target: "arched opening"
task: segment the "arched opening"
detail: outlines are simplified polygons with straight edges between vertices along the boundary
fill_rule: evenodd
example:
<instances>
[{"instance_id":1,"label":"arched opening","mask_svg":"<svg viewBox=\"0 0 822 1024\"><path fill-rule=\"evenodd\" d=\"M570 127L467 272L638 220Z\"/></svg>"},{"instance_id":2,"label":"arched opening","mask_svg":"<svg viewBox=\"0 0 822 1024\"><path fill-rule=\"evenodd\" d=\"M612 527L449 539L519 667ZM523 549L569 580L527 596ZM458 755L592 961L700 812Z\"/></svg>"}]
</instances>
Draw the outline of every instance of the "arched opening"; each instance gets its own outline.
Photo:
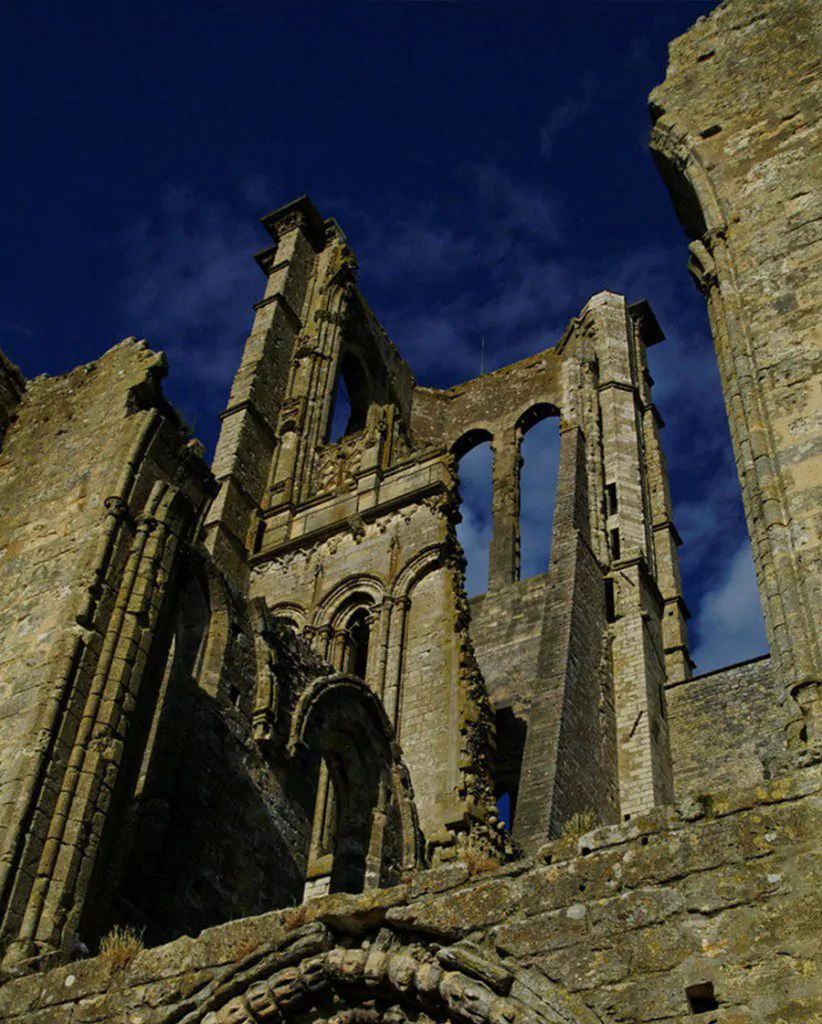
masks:
<instances>
[{"instance_id":1,"label":"arched opening","mask_svg":"<svg viewBox=\"0 0 822 1024\"><path fill-rule=\"evenodd\" d=\"M346 630L347 638L342 670L365 681L367 669L370 635L370 612L365 608L359 608L352 615L347 624Z\"/></svg>"},{"instance_id":2,"label":"arched opening","mask_svg":"<svg viewBox=\"0 0 822 1024\"><path fill-rule=\"evenodd\" d=\"M524 718L520 717L511 706L496 708L496 747L493 768L493 777L498 813L508 830L512 829L515 817L527 728Z\"/></svg>"},{"instance_id":3,"label":"arched opening","mask_svg":"<svg viewBox=\"0 0 822 1024\"><path fill-rule=\"evenodd\" d=\"M551 541L559 461L558 411L551 405L540 404L528 410L520 419L517 426L521 437L520 450L520 580L546 572L550 561Z\"/></svg>"},{"instance_id":4,"label":"arched opening","mask_svg":"<svg viewBox=\"0 0 822 1024\"><path fill-rule=\"evenodd\" d=\"M452 447L453 454L457 457L460 499L460 520L457 526L457 537L466 559L465 589L469 597L485 593L488 588L490 548L493 529L492 516L492 478L493 456L491 445L491 436L488 431L476 429L467 433Z\"/></svg>"},{"instance_id":5,"label":"arched opening","mask_svg":"<svg viewBox=\"0 0 822 1024\"><path fill-rule=\"evenodd\" d=\"M768 651L763 612L778 589L762 569L774 532L761 530L766 517L762 514L757 467L768 462L755 454L746 421L762 394L755 367L751 369L751 384L739 393L729 376L734 361L727 356L717 362L717 351L729 351L728 326L739 328L732 298L735 286L731 279L716 285L721 275L723 242L713 236L724 224L724 216L702 163L692 160L665 126L654 126L651 151L684 232L690 240L688 269L705 302L687 288L667 317L668 344L648 350L649 367L657 381L655 398L666 421L666 457L676 522L684 543L679 555L685 595L693 614L688 627L691 654L698 675L755 658ZM729 420L730 405L722 393L735 396L737 415ZM682 379L683 358L688 359L689 375ZM756 431L755 441L764 436Z\"/></svg>"},{"instance_id":6,"label":"arched opening","mask_svg":"<svg viewBox=\"0 0 822 1024\"><path fill-rule=\"evenodd\" d=\"M344 437L364 429L370 404L370 389L367 375L359 359L353 353L344 350L340 358L339 366L326 443L335 443Z\"/></svg>"},{"instance_id":7,"label":"arched opening","mask_svg":"<svg viewBox=\"0 0 822 1024\"><path fill-rule=\"evenodd\" d=\"M406 777L383 707L358 678L343 675L317 680L298 705L289 746L299 745L304 769L318 779L308 853L304 898L308 899L331 892L356 892L396 882L402 871L417 864L419 844L415 809L403 781Z\"/></svg>"}]
</instances>

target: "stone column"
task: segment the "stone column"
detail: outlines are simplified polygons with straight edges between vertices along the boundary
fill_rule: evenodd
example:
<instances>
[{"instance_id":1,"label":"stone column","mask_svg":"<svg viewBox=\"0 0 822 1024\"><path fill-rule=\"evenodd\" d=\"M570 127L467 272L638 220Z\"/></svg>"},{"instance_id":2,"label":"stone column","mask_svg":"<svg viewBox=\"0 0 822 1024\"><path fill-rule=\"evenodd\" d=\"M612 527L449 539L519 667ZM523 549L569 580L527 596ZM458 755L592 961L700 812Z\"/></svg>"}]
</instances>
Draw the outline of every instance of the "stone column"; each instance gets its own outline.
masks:
<instances>
[{"instance_id":1,"label":"stone column","mask_svg":"<svg viewBox=\"0 0 822 1024\"><path fill-rule=\"evenodd\" d=\"M400 694L400 682L402 674L406 616L411 603L408 597L402 596L394 599L394 607L391 618L386 663L384 701L385 710L398 738L400 734L401 724L399 720Z\"/></svg>"},{"instance_id":2,"label":"stone column","mask_svg":"<svg viewBox=\"0 0 822 1024\"><path fill-rule=\"evenodd\" d=\"M520 536L520 470L521 464L519 431L510 427L493 441L492 502L493 534L490 549L488 591L495 591L519 580Z\"/></svg>"},{"instance_id":3,"label":"stone column","mask_svg":"<svg viewBox=\"0 0 822 1024\"><path fill-rule=\"evenodd\" d=\"M391 598L386 597L374 611L374 627L372 633L373 641L369 646L369 686L385 701L386 675L389 651L391 622L394 602Z\"/></svg>"}]
</instances>

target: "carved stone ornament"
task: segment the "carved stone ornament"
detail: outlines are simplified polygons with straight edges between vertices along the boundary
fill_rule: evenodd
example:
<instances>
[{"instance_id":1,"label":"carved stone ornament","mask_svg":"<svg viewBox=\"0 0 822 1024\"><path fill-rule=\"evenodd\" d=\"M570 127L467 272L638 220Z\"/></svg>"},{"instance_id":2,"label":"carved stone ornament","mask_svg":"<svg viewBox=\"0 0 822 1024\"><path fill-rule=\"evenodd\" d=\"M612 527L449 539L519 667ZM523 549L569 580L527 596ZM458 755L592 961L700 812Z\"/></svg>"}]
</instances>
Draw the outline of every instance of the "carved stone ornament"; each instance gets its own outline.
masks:
<instances>
[{"instance_id":1,"label":"carved stone ornament","mask_svg":"<svg viewBox=\"0 0 822 1024\"><path fill-rule=\"evenodd\" d=\"M706 235L704 240L696 240L690 243L689 248L690 257L688 263L688 269L697 288L702 294L707 295L718 282L718 278L714 259L709 248L704 242L710 238Z\"/></svg>"},{"instance_id":2,"label":"carved stone ornament","mask_svg":"<svg viewBox=\"0 0 822 1024\"><path fill-rule=\"evenodd\" d=\"M603 1024L603 1020L575 996L537 971L499 960L494 953L467 942L441 946L437 943L407 945L388 928L381 928L376 935L360 935L358 944L350 945L351 936L338 937L317 920L294 931L273 948L258 950L253 965L224 979L201 1010L184 1019L191 1024L249 1024L271 1021L301 1021L368 1024L401 1024L406 1021L473 1024ZM239 992L227 1001L225 994Z\"/></svg>"}]
</instances>

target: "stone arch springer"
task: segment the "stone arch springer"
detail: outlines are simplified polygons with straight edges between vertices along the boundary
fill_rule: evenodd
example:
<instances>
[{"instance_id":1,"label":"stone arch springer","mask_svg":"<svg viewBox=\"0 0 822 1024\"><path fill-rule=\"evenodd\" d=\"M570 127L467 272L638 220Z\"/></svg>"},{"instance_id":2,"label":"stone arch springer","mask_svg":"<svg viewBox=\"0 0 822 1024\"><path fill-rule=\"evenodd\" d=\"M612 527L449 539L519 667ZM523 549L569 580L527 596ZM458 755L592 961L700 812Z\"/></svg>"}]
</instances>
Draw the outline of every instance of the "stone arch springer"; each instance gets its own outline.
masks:
<instances>
[{"instance_id":1,"label":"stone arch springer","mask_svg":"<svg viewBox=\"0 0 822 1024\"><path fill-rule=\"evenodd\" d=\"M537 969L526 969L468 941L450 942L446 935L428 935L421 941L411 941L383 923L366 930L359 921L345 935L318 919L263 947L233 967L204 1003L183 1018L184 1024L248 1024L332 1021L336 1024L443 1024L447 1021L462 1024L606 1024L606 1020Z\"/></svg>"},{"instance_id":2,"label":"stone arch springer","mask_svg":"<svg viewBox=\"0 0 822 1024\"><path fill-rule=\"evenodd\" d=\"M541 422L552 417L561 418L561 411L555 404L545 401L529 401L524 407L515 420L515 431L522 437L531 429Z\"/></svg>"},{"instance_id":3,"label":"stone arch springer","mask_svg":"<svg viewBox=\"0 0 822 1024\"><path fill-rule=\"evenodd\" d=\"M293 601L288 601L275 604L268 608L268 612L273 619L280 619L288 623L292 623L297 631L302 631L307 623L307 614L304 608L300 603Z\"/></svg>"},{"instance_id":4,"label":"stone arch springer","mask_svg":"<svg viewBox=\"0 0 822 1024\"><path fill-rule=\"evenodd\" d=\"M358 677L346 674L333 674L314 679L300 695L291 718L287 746L288 756L295 756L300 746L306 743L313 718L325 701L343 696L350 707L362 708L370 729L384 740L393 755L399 759L400 755L393 731L381 701Z\"/></svg>"},{"instance_id":5,"label":"stone arch springer","mask_svg":"<svg viewBox=\"0 0 822 1024\"><path fill-rule=\"evenodd\" d=\"M458 461L479 445L489 442L493 445L494 441L494 434L489 426L476 425L464 430L461 434L451 445L449 451L452 456Z\"/></svg>"}]
</instances>

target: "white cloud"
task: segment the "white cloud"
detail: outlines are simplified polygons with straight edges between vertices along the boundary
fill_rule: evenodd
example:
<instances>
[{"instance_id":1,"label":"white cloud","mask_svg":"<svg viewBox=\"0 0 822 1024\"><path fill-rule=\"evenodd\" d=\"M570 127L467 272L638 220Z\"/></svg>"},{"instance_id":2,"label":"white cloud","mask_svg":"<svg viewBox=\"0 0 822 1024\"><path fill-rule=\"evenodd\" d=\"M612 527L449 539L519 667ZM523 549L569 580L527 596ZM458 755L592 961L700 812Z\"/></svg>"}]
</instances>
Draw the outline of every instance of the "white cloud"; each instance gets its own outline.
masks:
<instances>
[{"instance_id":1,"label":"white cloud","mask_svg":"<svg viewBox=\"0 0 822 1024\"><path fill-rule=\"evenodd\" d=\"M577 95L555 106L550 110L540 131L540 151L543 156L547 157L551 155L558 137L566 130L576 122L582 119L592 104L597 86L596 76L588 75L581 79L579 90Z\"/></svg>"},{"instance_id":2,"label":"white cloud","mask_svg":"<svg viewBox=\"0 0 822 1024\"><path fill-rule=\"evenodd\" d=\"M559 438L556 419L551 418L538 424L525 435L521 450L523 457L521 484L521 575L523 579L545 572L549 562L553 513L555 501L559 450ZM492 456L489 444L485 443L471 450L461 461L459 466L462 522L458 525L457 534L467 559L466 590L470 596L486 592L488 583L489 551L492 534Z\"/></svg>"},{"instance_id":3,"label":"white cloud","mask_svg":"<svg viewBox=\"0 0 822 1024\"><path fill-rule=\"evenodd\" d=\"M750 659L767 652L767 643L750 546L745 542L725 564L725 571L717 584L704 595L695 624L695 633L698 639L693 655L699 674L730 664Z\"/></svg>"},{"instance_id":4,"label":"white cloud","mask_svg":"<svg viewBox=\"0 0 822 1024\"><path fill-rule=\"evenodd\" d=\"M164 348L169 354L172 370L215 398L224 398L238 365L245 333L250 325L250 306L260 297L262 278L250 256L261 248L263 240L254 216L239 216L226 204L211 202L183 187L167 191L157 211L128 228L122 239L123 255L127 268L123 282L124 332L147 338L154 348Z\"/></svg>"},{"instance_id":5,"label":"white cloud","mask_svg":"<svg viewBox=\"0 0 822 1024\"><path fill-rule=\"evenodd\" d=\"M591 295L605 288L650 301L669 339L649 352L656 404L669 424L662 437L671 475L677 524L686 544L681 551L687 599L695 612L692 631L701 671L763 650L762 629L751 574L738 488L714 354L704 310L686 273L684 245L647 246L596 253L583 262L564 248L561 206L542 188L516 178L488 162L460 168L456 174L465 202L405 203L395 195L363 213L340 200L322 211L341 216L361 259L363 289L421 383L446 387L479 374L481 334L486 336L485 370L492 370L555 344L567 322ZM155 211L127 230L122 249L127 268L123 282L124 334L133 333L168 351L172 369L168 390L175 401L208 417L224 398L239 359L253 304L262 294L262 277L249 256L266 244L256 216L277 202L265 177L238 173L238 206L210 201L185 188L168 191ZM524 576L544 570L547 561L556 472L548 451L536 447L537 432L526 437L522 511ZM462 463L466 499L459 536L469 558L469 592L486 590L490 536L490 463L471 468L472 452ZM573 118L569 104L584 105L587 85L575 99L554 109L544 128L547 148ZM529 487L529 474L541 478L541 486Z\"/></svg>"}]
</instances>

